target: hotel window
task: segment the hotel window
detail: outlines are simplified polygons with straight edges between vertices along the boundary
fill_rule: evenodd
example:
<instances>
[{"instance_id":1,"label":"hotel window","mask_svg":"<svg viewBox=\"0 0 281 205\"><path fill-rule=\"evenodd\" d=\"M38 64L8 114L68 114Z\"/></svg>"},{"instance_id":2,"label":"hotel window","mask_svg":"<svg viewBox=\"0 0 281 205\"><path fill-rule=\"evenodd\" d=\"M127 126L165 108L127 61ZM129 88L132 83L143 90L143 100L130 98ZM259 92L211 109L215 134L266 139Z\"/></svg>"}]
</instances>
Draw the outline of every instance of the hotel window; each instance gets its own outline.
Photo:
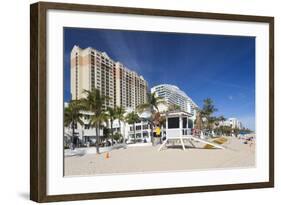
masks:
<instances>
[{"instance_id":1,"label":"hotel window","mask_svg":"<svg viewBox=\"0 0 281 205\"><path fill-rule=\"evenodd\" d=\"M148 132L146 131L143 132L143 137L146 138L148 138Z\"/></svg>"},{"instance_id":2,"label":"hotel window","mask_svg":"<svg viewBox=\"0 0 281 205\"><path fill-rule=\"evenodd\" d=\"M136 130L141 130L141 125L137 125L136 128Z\"/></svg>"},{"instance_id":3,"label":"hotel window","mask_svg":"<svg viewBox=\"0 0 281 205\"><path fill-rule=\"evenodd\" d=\"M90 125L89 124L85 124L84 127L84 129L90 129Z\"/></svg>"},{"instance_id":4,"label":"hotel window","mask_svg":"<svg viewBox=\"0 0 281 205\"><path fill-rule=\"evenodd\" d=\"M146 124L147 125L143 125L143 129L148 129L148 125Z\"/></svg>"}]
</instances>

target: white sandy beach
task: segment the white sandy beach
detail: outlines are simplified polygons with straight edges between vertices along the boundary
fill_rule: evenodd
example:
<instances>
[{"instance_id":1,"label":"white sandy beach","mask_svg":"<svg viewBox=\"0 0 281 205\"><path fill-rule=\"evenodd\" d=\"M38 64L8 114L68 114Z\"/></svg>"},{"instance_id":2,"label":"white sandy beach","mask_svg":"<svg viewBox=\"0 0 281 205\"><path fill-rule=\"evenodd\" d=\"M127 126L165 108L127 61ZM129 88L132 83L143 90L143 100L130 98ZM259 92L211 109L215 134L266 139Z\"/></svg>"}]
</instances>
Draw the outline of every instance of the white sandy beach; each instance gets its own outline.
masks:
<instances>
[{"instance_id":1,"label":"white sandy beach","mask_svg":"<svg viewBox=\"0 0 281 205\"><path fill-rule=\"evenodd\" d=\"M123 149L114 150L109 152L109 158L106 158L106 153L99 154L88 154L81 156L77 156L65 157L65 176L82 175L109 174L118 174L150 172L176 171L193 170L198 169L202 170L207 169L236 168L247 167L251 167L255 166L255 145L243 144L243 141L235 138L229 137L227 142L223 145L227 149L203 149L203 144L194 142L197 148L189 147L188 141L186 144L186 149L184 152L180 146L168 147L159 152L157 150L159 146L129 147L127 149Z\"/></svg>"}]
</instances>

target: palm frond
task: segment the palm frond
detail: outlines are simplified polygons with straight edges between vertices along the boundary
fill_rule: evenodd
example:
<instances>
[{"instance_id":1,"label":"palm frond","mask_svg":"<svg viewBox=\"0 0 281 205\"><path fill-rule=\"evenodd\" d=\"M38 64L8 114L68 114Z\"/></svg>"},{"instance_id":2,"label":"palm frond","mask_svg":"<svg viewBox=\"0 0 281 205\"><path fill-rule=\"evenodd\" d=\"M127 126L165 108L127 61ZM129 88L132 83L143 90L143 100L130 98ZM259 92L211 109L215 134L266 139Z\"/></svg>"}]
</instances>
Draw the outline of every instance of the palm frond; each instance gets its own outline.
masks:
<instances>
[{"instance_id":1,"label":"palm frond","mask_svg":"<svg viewBox=\"0 0 281 205\"><path fill-rule=\"evenodd\" d=\"M64 108L64 126L69 126L74 123L78 122L79 124L83 124L82 120L81 119L83 116L80 111L81 111L82 107L81 106L81 102L78 100L73 100L69 103L68 107Z\"/></svg>"},{"instance_id":2,"label":"palm frond","mask_svg":"<svg viewBox=\"0 0 281 205\"><path fill-rule=\"evenodd\" d=\"M107 115L104 113L102 113L98 115L92 115L89 122L90 125L95 125L93 126L99 125L100 127L101 123L102 123L107 121L108 119Z\"/></svg>"},{"instance_id":3,"label":"palm frond","mask_svg":"<svg viewBox=\"0 0 281 205\"><path fill-rule=\"evenodd\" d=\"M143 103L145 104L141 104L137 106L137 110L140 112L146 111L145 110L150 108L151 106L151 104L149 103Z\"/></svg>"},{"instance_id":4,"label":"palm frond","mask_svg":"<svg viewBox=\"0 0 281 205\"><path fill-rule=\"evenodd\" d=\"M126 118L125 118L128 124L132 124L138 122L140 119L137 113L133 112L131 112L127 114Z\"/></svg>"}]
</instances>

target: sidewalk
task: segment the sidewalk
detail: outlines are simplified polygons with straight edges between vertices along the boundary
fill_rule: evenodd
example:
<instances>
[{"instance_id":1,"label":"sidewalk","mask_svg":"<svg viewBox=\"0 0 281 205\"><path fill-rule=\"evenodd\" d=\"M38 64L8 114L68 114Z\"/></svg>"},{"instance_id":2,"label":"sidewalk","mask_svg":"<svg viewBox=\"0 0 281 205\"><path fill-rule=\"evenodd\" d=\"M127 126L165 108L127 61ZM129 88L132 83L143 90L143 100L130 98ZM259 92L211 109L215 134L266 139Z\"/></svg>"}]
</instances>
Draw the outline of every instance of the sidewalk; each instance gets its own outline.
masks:
<instances>
[{"instance_id":1,"label":"sidewalk","mask_svg":"<svg viewBox=\"0 0 281 205\"><path fill-rule=\"evenodd\" d=\"M73 150L69 149L65 149L64 151L64 155L65 157L78 156L83 156L87 154L96 154L96 147L84 147L82 148L76 148ZM100 153L108 152L116 149L127 148L127 145L124 146L124 144L117 144L117 145L105 147L99 147Z\"/></svg>"}]
</instances>

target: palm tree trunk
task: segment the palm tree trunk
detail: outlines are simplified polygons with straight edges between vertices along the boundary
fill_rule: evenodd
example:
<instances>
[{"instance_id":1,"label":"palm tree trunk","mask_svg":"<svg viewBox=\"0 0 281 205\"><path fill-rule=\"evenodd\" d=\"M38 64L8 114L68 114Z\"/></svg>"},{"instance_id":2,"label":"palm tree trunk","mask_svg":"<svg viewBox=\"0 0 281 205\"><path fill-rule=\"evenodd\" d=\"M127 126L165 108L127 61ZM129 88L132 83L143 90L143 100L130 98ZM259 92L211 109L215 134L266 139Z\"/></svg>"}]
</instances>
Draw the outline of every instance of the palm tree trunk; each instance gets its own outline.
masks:
<instances>
[{"instance_id":1,"label":"palm tree trunk","mask_svg":"<svg viewBox=\"0 0 281 205\"><path fill-rule=\"evenodd\" d=\"M151 118L150 126L151 128L151 139L153 147L155 144L153 133L153 126L154 128L153 124L153 120L155 119ZM151 106L150 109L150 111L153 117L153 113L154 111L153 106Z\"/></svg>"},{"instance_id":2,"label":"palm tree trunk","mask_svg":"<svg viewBox=\"0 0 281 205\"><path fill-rule=\"evenodd\" d=\"M133 123L134 135L134 140L135 142L133 143L136 143L136 134L135 123Z\"/></svg>"},{"instance_id":3,"label":"palm tree trunk","mask_svg":"<svg viewBox=\"0 0 281 205\"><path fill-rule=\"evenodd\" d=\"M75 133L75 129L74 122L72 124L72 135L71 144L72 142L71 149L75 150L73 149L75 149L74 143L74 139L75 135L74 137Z\"/></svg>"},{"instance_id":4,"label":"palm tree trunk","mask_svg":"<svg viewBox=\"0 0 281 205\"><path fill-rule=\"evenodd\" d=\"M162 140L164 133L163 128L164 128L162 124L161 126L161 133L160 140L160 144L162 144Z\"/></svg>"},{"instance_id":5,"label":"palm tree trunk","mask_svg":"<svg viewBox=\"0 0 281 205\"><path fill-rule=\"evenodd\" d=\"M99 147L100 138L99 133L99 122L96 127L96 153L99 154L100 154Z\"/></svg>"},{"instance_id":6,"label":"palm tree trunk","mask_svg":"<svg viewBox=\"0 0 281 205\"><path fill-rule=\"evenodd\" d=\"M118 119L119 125L119 133L122 137L123 139L123 144L125 140L124 137L125 136L122 136L121 131L121 123L120 119Z\"/></svg>"},{"instance_id":7,"label":"palm tree trunk","mask_svg":"<svg viewBox=\"0 0 281 205\"><path fill-rule=\"evenodd\" d=\"M150 125L151 131L151 141L153 146L154 146L154 142L153 129L153 125L151 121Z\"/></svg>"},{"instance_id":8,"label":"palm tree trunk","mask_svg":"<svg viewBox=\"0 0 281 205\"><path fill-rule=\"evenodd\" d=\"M111 128L111 135L112 147L113 145L113 122L114 121L110 120Z\"/></svg>"},{"instance_id":9,"label":"palm tree trunk","mask_svg":"<svg viewBox=\"0 0 281 205\"><path fill-rule=\"evenodd\" d=\"M123 133L124 145L126 143L125 140L125 121L122 122L124 123L123 129Z\"/></svg>"}]
</instances>

